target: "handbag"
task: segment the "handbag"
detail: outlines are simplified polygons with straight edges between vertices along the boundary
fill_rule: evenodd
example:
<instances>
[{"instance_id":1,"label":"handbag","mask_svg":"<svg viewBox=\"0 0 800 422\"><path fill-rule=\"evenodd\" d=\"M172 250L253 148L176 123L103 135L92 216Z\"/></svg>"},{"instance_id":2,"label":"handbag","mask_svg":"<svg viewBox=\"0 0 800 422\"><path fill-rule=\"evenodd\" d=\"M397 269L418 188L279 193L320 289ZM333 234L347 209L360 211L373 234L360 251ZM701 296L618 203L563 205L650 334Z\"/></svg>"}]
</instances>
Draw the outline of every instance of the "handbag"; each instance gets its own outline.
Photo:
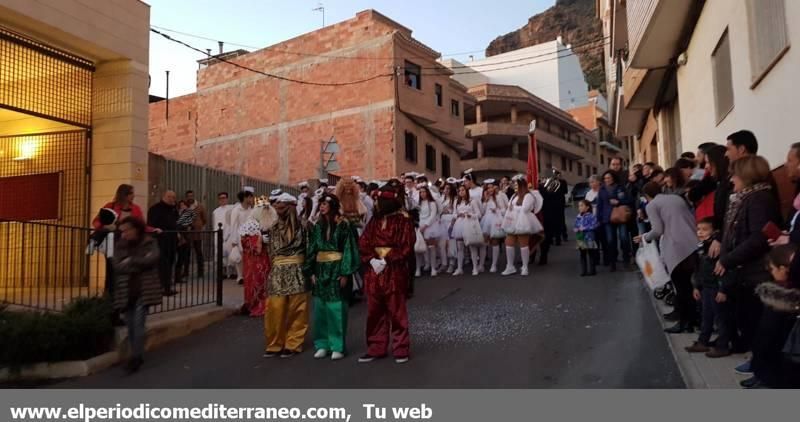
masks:
<instances>
[{"instance_id":1,"label":"handbag","mask_svg":"<svg viewBox=\"0 0 800 422\"><path fill-rule=\"evenodd\" d=\"M665 264L664 264L657 246L655 242L648 242L643 240L636 254L636 263L643 275L645 282L651 290L663 287L670 281L670 276L667 272Z\"/></svg>"},{"instance_id":2,"label":"handbag","mask_svg":"<svg viewBox=\"0 0 800 422\"><path fill-rule=\"evenodd\" d=\"M800 316L796 321L786 341L782 350L786 359L795 364L800 364Z\"/></svg>"},{"instance_id":3,"label":"handbag","mask_svg":"<svg viewBox=\"0 0 800 422\"><path fill-rule=\"evenodd\" d=\"M506 237L506 233L503 229L503 220L498 218L492 224L490 228L490 234L489 232L490 237L494 239L498 239Z\"/></svg>"},{"instance_id":4,"label":"handbag","mask_svg":"<svg viewBox=\"0 0 800 422\"><path fill-rule=\"evenodd\" d=\"M463 233L463 237L464 243L468 246L475 246L479 245L484 244L484 236L481 229L480 225L476 219L472 218L467 218L464 222Z\"/></svg>"},{"instance_id":5,"label":"handbag","mask_svg":"<svg viewBox=\"0 0 800 422\"><path fill-rule=\"evenodd\" d=\"M423 253L427 252L428 248L428 247L422 234L419 228L417 228L416 231L416 238L414 247L414 251L417 253Z\"/></svg>"},{"instance_id":6,"label":"handbag","mask_svg":"<svg viewBox=\"0 0 800 422\"><path fill-rule=\"evenodd\" d=\"M228 256L228 262L231 264L238 264L242 262L242 259L241 250L239 246L233 246Z\"/></svg>"},{"instance_id":7,"label":"handbag","mask_svg":"<svg viewBox=\"0 0 800 422\"><path fill-rule=\"evenodd\" d=\"M631 208L625 205L621 205L613 208L610 217L610 223L617 225L621 224L625 224L629 222L632 216L632 212Z\"/></svg>"}]
</instances>

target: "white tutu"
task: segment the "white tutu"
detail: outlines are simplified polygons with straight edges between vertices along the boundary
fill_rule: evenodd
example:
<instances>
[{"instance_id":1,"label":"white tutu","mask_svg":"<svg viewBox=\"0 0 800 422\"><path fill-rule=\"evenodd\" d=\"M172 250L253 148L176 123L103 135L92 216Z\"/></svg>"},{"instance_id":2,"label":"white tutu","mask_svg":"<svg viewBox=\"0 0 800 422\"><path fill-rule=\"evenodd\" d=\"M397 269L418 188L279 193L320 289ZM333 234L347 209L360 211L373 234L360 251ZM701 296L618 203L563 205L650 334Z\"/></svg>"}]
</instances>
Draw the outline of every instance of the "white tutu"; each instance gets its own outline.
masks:
<instances>
[{"instance_id":1,"label":"white tutu","mask_svg":"<svg viewBox=\"0 0 800 422\"><path fill-rule=\"evenodd\" d=\"M527 212L520 208L511 208L507 213L502 225L503 230L508 234L513 235L530 235L539 233L543 231L543 227L536 215L531 212Z\"/></svg>"},{"instance_id":2,"label":"white tutu","mask_svg":"<svg viewBox=\"0 0 800 422\"><path fill-rule=\"evenodd\" d=\"M467 221L466 217L456 219L452 229L451 238L458 240L463 240L463 236L464 226Z\"/></svg>"},{"instance_id":3,"label":"white tutu","mask_svg":"<svg viewBox=\"0 0 800 422\"><path fill-rule=\"evenodd\" d=\"M442 226L441 221L437 220L433 223L428 227L427 227L423 233L423 237L427 240L434 240L439 239L442 235Z\"/></svg>"},{"instance_id":4,"label":"white tutu","mask_svg":"<svg viewBox=\"0 0 800 422\"><path fill-rule=\"evenodd\" d=\"M503 237L501 236L497 236L498 231L496 226L502 225L503 217L501 214L488 211L481 220L481 228L483 233L488 236L492 236L493 232L495 233L496 237ZM493 231L492 227L495 226L495 230Z\"/></svg>"},{"instance_id":5,"label":"white tutu","mask_svg":"<svg viewBox=\"0 0 800 422\"><path fill-rule=\"evenodd\" d=\"M450 228L452 223L454 219L454 215L450 214L443 214L440 219L440 233L442 238L450 239L454 239L451 234Z\"/></svg>"}]
</instances>

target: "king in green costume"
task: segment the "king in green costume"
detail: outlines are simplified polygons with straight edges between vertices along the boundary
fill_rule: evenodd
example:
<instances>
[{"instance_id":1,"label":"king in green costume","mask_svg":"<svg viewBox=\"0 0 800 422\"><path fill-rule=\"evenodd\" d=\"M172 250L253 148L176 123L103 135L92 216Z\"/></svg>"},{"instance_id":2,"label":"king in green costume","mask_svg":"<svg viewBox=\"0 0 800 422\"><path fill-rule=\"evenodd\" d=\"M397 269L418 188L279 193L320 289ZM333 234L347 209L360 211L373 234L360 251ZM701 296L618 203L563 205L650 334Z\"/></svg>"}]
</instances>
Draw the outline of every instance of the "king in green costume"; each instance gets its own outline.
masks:
<instances>
[{"instance_id":1,"label":"king in green costume","mask_svg":"<svg viewBox=\"0 0 800 422\"><path fill-rule=\"evenodd\" d=\"M356 234L349 222L340 216L340 204L337 196L326 194L320 198L320 219L314 227L308 245L307 257L310 261L314 275L312 279L313 287L312 291L314 303L314 344L317 351L314 356L318 359L326 357L330 353L333 360L343 359L345 353L348 305L348 295L352 288L351 283L352 275L358 271L360 263Z\"/></svg>"}]
</instances>

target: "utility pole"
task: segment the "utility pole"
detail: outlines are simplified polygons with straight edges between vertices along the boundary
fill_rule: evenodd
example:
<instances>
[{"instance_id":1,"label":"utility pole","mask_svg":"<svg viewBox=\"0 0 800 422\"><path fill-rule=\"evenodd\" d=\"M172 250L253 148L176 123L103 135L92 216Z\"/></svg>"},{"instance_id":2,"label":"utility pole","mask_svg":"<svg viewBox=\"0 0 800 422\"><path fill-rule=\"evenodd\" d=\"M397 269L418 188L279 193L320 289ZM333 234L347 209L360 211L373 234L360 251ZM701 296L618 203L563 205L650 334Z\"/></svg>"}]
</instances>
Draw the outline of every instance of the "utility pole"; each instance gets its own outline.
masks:
<instances>
[{"instance_id":1,"label":"utility pole","mask_svg":"<svg viewBox=\"0 0 800 422\"><path fill-rule=\"evenodd\" d=\"M325 8L323 4L322 3L318 3L318 7L317 7L311 10L314 11L321 12L322 16L322 26L324 29L325 25Z\"/></svg>"}]
</instances>

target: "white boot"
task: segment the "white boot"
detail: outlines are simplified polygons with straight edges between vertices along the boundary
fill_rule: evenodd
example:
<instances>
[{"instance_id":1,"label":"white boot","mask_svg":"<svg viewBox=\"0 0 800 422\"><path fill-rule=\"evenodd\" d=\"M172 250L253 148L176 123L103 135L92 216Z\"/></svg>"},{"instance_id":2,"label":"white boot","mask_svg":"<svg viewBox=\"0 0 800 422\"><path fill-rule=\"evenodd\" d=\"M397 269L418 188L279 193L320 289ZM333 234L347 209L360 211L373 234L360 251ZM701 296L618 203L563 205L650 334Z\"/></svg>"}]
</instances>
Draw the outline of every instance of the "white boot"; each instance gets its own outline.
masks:
<instances>
[{"instance_id":1,"label":"white boot","mask_svg":"<svg viewBox=\"0 0 800 422\"><path fill-rule=\"evenodd\" d=\"M521 275L526 276L529 274L529 268L528 270L529 265L530 255L530 248L526 246L521 248L522 267L521 271Z\"/></svg>"},{"instance_id":2,"label":"white boot","mask_svg":"<svg viewBox=\"0 0 800 422\"><path fill-rule=\"evenodd\" d=\"M464 245L463 241L457 241L457 268L453 274L455 276L463 275L464 253L465 255L464 249Z\"/></svg>"},{"instance_id":3,"label":"white boot","mask_svg":"<svg viewBox=\"0 0 800 422\"><path fill-rule=\"evenodd\" d=\"M485 245L481 245L477 248L479 248L479 260L478 271L481 273L485 272L485 267L487 251L487 246Z\"/></svg>"},{"instance_id":4,"label":"white boot","mask_svg":"<svg viewBox=\"0 0 800 422\"><path fill-rule=\"evenodd\" d=\"M494 245L496 246L492 246L492 262L490 270L490 273L496 273L497 271L497 264L499 257L500 249L499 245Z\"/></svg>"},{"instance_id":5,"label":"white boot","mask_svg":"<svg viewBox=\"0 0 800 422\"><path fill-rule=\"evenodd\" d=\"M416 268L415 277L421 277L422 275L422 263L423 259L421 258L420 254L416 254Z\"/></svg>"},{"instance_id":6,"label":"white boot","mask_svg":"<svg viewBox=\"0 0 800 422\"><path fill-rule=\"evenodd\" d=\"M434 277L438 275L437 267L436 262L436 247L434 246L429 246L428 249L428 255L430 256L431 268L431 276Z\"/></svg>"},{"instance_id":7,"label":"white boot","mask_svg":"<svg viewBox=\"0 0 800 422\"><path fill-rule=\"evenodd\" d=\"M516 269L514 264L515 260L515 247L506 246L506 254L507 262L506 269L502 273L502 275L511 275L516 273Z\"/></svg>"},{"instance_id":8,"label":"white boot","mask_svg":"<svg viewBox=\"0 0 800 422\"><path fill-rule=\"evenodd\" d=\"M478 247L474 246L469 247L473 265L472 276L478 276L481 271L482 273L480 264Z\"/></svg>"},{"instance_id":9,"label":"white boot","mask_svg":"<svg viewBox=\"0 0 800 422\"><path fill-rule=\"evenodd\" d=\"M427 252L422 254L424 260L424 264L423 271L427 271L431 270L432 266L432 262L431 262L429 254Z\"/></svg>"}]
</instances>

